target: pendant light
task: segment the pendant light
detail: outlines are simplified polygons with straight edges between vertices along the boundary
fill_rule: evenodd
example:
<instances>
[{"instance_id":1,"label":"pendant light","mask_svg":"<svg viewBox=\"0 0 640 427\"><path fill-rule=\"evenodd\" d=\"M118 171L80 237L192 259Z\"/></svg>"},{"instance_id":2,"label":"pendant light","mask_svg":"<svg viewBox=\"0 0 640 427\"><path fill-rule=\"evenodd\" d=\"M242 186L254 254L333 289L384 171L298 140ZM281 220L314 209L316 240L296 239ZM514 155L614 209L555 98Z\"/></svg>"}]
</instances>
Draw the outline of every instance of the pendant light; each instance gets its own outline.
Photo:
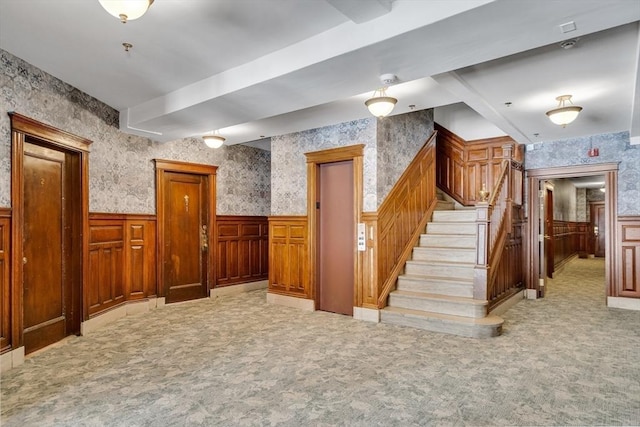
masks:
<instances>
[{"instance_id":1,"label":"pendant light","mask_svg":"<svg viewBox=\"0 0 640 427\"><path fill-rule=\"evenodd\" d=\"M115 17L120 19L122 23L137 19L144 15L155 0L98 0L101 5L107 12Z\"/></svg>"},{"instance_id":2,"label":"pendant light","mask_svg":"<svg viewBox=\"0 0 640 427\"><path fill-rule=\"evenodd\" d=\"M391 97L386 94L387 86L393 83L397 80L396 76L392 74L384 74L379 77L381 81L385 86L379 89L375 90L371 98L365 101L365 104L373 116L380 118L384 117L391 113L397 102L396 98Z\"/></svg>"},{"instance_id":3,"label":"pendant light","mask_svg":"<svg viewBox=\"0 0 640 427\"><path fill-rule=\"evenodd\" d=\"M582 109L582 107L574 105L571 101L572 95L562 95L555 98L559 102L558 107L545 113L553 123L564 127L575 120Z\"/></svg>"}]
</instances>

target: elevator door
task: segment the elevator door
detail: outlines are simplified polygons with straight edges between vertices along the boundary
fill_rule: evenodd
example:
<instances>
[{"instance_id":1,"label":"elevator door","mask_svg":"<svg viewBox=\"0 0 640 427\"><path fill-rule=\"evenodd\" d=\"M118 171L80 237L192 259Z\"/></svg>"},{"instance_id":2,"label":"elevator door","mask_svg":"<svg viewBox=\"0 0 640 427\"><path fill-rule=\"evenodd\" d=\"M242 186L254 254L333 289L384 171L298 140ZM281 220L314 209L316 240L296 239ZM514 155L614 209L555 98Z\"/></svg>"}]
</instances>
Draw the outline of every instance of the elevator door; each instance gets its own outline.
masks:
<instances>
[{"instance_id":1,"label":"elevator door","mask_svg":"<svg viewBox=\"0 0 640 427\"><path fill-rule=\"evenodd\" d=\"M353 160L319 164L318 190L319 200L317 205L319 222L318 227L318 297L320 310L349 315L353 315L354 293L355 228L354 219L354 191Z\"/></svg>"}]
</instances>

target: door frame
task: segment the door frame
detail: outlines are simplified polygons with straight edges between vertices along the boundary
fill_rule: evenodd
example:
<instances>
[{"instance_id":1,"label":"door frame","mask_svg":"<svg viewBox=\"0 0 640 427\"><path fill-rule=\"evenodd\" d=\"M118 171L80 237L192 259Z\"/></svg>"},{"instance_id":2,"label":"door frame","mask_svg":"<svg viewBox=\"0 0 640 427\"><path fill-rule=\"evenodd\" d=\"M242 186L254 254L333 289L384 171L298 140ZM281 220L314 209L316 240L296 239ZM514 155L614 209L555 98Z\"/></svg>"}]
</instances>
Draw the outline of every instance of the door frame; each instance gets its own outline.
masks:
<instances>
[{"instance_id":1,"label":"door frame","mask_svg":"<svg viewBox=\"0 0 640 427\"><path fill-rule=\"evenodd\" d=\"M527 251L527 288L536 291L536 296L541 296L540 281L545 279L540 273L539 236L540 207L538 190L540 186L540 182L553 179L597 175L605 175L605 219L606 227L610 230L616 230L617 220L617 199L618 163L603 163L586 165L533 169L527 171L528 188L527 207L528 216L527 227L528 244ZM606 237L605 248L605 274L606 296L613 296L615 292L616 257L617 237L615 232L609 232Z\"/></svg>"},{"instance_id":2,"label":"door frame","mask_svg":"<svg viewBox=\"0 0 640 427\"><path fill-rule=\"evenodd\" d=\"M596 256L596 248L597 242L595 242L599 238L595 236L594 229L594 215L598 207L603 205L606 213L606 207L604 202L600 201L597 202L588 202L589 204L590 221L589 222L589 249L588 253ZM607 237L607 231L605 228L605 242ZM605 259L606 257L606 251L605 253Z\"/></svg>"},{"instance_id":3,"label":"door frame","mask_svg":"<svg viewBox=\"0 0 640 427\"><path fill-rule=\"evenodd\" d=\"M11 123L12 154L11 159L11 199L12 209L11 232L11 293L12 297L11 312L12 325L10 342L12 350L23 346L23 315L24 311L23 288L24 273L23 266L24 188L24 145L27 137L35 138L45 147L61 150L75 157L78 167L78 175L80 179L80 218L81 226L80 247L74 251L74 256L80 256L80 271L81 283L73 285L72 321L74 332L79 333L81 322L88 318L88 306L85 300L87 293L85 288L88 282L88 243L89 237L88 204L89 183L88 176L88 163L89 147L92 141L42 123L14 112L9 112Z\"/></svg>"},{"instance_id":4,"label":"door frame","mask_svg":"<svg viewBox=\"0 0 640 427\"><path fill-rule=\"evenodd\" d=\"M318 264L317 266L319 216L317 213L315 204L318 196L318 184L319 168L321 164L352 160L353 164L354 192L354 230L357 230L357 224L361 222L363 191L363 169L364 143L350 146L341 147L306 153L307 163L307 203L308 231L309 297L313 298L316 311L319 305L317 289ZM356 307L359 285L358 278L361 277L362 265L357 252L357 248L354 244L354 297L353 306Z\"/></svg>"},{"instance_id":5,"label":"door frame","mask_svg":"<svg viewBox=\"0 0 640 427\"><path fill-rule=\"evenodd\" d=\"M217 281L217 270L214 262L217 249L216 199L216 180L217 166L159 159L154 159L156 171L156 183L157 247L157 287L156 292L159 297L165 297L164 259L165 236L164 231L165 211L164 207L165 197L164 178L166 172L176 172L202 176L206 177L208 185L209 209L207 218L209 225L207 263L207 296Z\"/></svg>"}]
</instances>

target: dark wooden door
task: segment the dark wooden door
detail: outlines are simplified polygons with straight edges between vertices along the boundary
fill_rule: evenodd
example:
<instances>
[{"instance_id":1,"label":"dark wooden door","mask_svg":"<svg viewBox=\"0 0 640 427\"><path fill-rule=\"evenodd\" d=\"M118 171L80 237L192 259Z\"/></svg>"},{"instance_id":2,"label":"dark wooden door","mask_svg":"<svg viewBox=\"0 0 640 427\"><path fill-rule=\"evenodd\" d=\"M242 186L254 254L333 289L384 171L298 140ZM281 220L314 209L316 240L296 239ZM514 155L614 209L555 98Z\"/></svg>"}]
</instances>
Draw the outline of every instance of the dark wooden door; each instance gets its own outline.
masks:
<instances>
[{"instance_id":1,"label":"dark wooden door","mask_svg":"<svg viewBox=\"0 0 640 427\"><path fill-rule=\"evenodd\" d=\"M344 161L319 165L318 190L319 197L318 250L318 277L319 309L347 315L353 315L354 295L354 267L355 243L353 161Z\"/></svg>"},{"instance_id":2,"label":"dark wooden door","mask_svg":"<svg viewBox=\"0 0 640 427\"><path fill-rule=\"evenodd\" d=\"M605 257L606 235L605 208L604 203L591 203L591 228L593 239L593 250L596 257Z\"/></svg>"},{"instance_id":3,"label":"dark wooden door","mask_svg":"<svg viewBox=\"0 0 640 427\"><path fill-rule=\"evenodd\" d=\"M69 194L68 182L69 178L65 153L25 142L23 159L24 169L23 283L24 303L24 336L25 352L30 353L62 339L75 331L68 331L67 322L72 306L72 292L73 264L70 232L73 228L70 220L72 216L67 202L73 199Z\"/></svg>"},{"instance_id":4,"label":"dark wooden door","mask_svg":"<svg viewBox=\"0 0 640 427\"><path fill-rule=\"evenodd\" d=\"M173 172L165 172L164 177L164 213L164 272L165 296L168 303L206 297L208 290L207 276L208 244L209 225L207 221L209 206L207 183L207 177L202 175Z\"/></svg>"}]
</instances>

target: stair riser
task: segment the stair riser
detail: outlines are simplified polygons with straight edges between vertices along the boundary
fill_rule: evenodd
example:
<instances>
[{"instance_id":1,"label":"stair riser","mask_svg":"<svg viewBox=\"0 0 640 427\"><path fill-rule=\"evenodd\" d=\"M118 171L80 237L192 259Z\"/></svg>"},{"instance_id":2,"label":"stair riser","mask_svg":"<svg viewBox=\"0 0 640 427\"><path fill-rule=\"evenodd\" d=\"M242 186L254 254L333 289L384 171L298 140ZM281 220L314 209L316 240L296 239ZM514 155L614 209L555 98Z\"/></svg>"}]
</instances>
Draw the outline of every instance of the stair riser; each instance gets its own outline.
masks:
<instances>
[{"instance_id":1,"label":"stair riser","mask_svg":"<svg viewBox=\"0 0 640 427\"><path fill-rule=\"evenodd\" d=\"M420 292L442 295L473 298L473 285L453 284L441 282L425 280L423 281L405 279L402 276L398 278L397 290Z\"/></svg>"},{"instance_id":2,"label":"stair riser","mask_svg":"<svg viewBox=\"0 0 640 427\"><path fill-rule=\"evenodd\" d=\"M440 235L432 234L425 234L420 236L419 246L424 247L445 247L468 248L474 248L475 250L476 239L475 235L473 236Z\"/></svg>"},{"instance_id":3,"label":"stair riser","mask_svg":"<svg viewBox=\"0 0 640 427\"><path fill-rule=\"evenodd\" d=\"M434 249L436 248L427 248L415 247L413 251L412 259L416 260L435 261L458 262L465 262L470 263L475 262L476 252L475 250L454 249L442 248Z\"/></svg>"},{"instance_id":4,"label":"stair riser","mask_svg":"<svg viewBox=\"0 0 640 427\"><path fill-rule=\"evenodd\" d=\"M474 268L471 266L463 266L435 265L416 263L408 261L405 266L405 273L411 275L416 275L442 277L460 278L473 280L474 276Z\"/></svg>"},{"instance_id":5,"label":"stair riser","mask_svg":"<svg viewBox=\"0 0 640 427\"><path fill-rule=\"evenodd\" d=\"M476 234L476 224L464 223L437 223L431 222L427 224L426 233L429 234L446 234L453 235L457 234L474 235Z\"/></svg>"},{"instance_id":6,"label":"stair riser","mask_svg":"<svg viewBox=\"0 0 640 427\"><path fill-rule=\"evenodd\" d=\"M435 211L439 211L450 210L454 209L454 203L445 201L438 201L436 207L435 206Z\"/></svg>"},{"instance_id":7,"label":"stair riser","mask_svg":"<svg viewBox=\"0 0 640 427\"><path fill-rule=\"evenodd\" d=\"M458 303L444 300L436 300L410 297L403 295L399 295L391 293L389 297L389 306L425 311L436 313L475 318L481 318L486 316L486 306L484 305Z\"/></svg>"},{"instance_id":8,"label":"stair riser","mask_svg":"<svg viewBox=\"0 0 640 427\"><path fill-rule=\"evenodd\" d=\"M452 334L465 337L478 338L486 338L500 336L502 325L494 325L488 326L463 324L452 322L445 322L440 319L420 318L409 317L394 313L386 312L383 310L381 313L381 323L391 324L416 328L424 330L442 333Z\"/></svg>"},{"instance_id":9,"label":"stair riser","mask_svg":"<svg viewBox=\"0 0 640 427\"><path fill-rule=\"evenodd\" d=\"M471 210L465 211L461 210L457 211L437 211L433 213L432 218L432 222L476 222L476 214L475 210Z\"/></svg>"}]
</instances>

